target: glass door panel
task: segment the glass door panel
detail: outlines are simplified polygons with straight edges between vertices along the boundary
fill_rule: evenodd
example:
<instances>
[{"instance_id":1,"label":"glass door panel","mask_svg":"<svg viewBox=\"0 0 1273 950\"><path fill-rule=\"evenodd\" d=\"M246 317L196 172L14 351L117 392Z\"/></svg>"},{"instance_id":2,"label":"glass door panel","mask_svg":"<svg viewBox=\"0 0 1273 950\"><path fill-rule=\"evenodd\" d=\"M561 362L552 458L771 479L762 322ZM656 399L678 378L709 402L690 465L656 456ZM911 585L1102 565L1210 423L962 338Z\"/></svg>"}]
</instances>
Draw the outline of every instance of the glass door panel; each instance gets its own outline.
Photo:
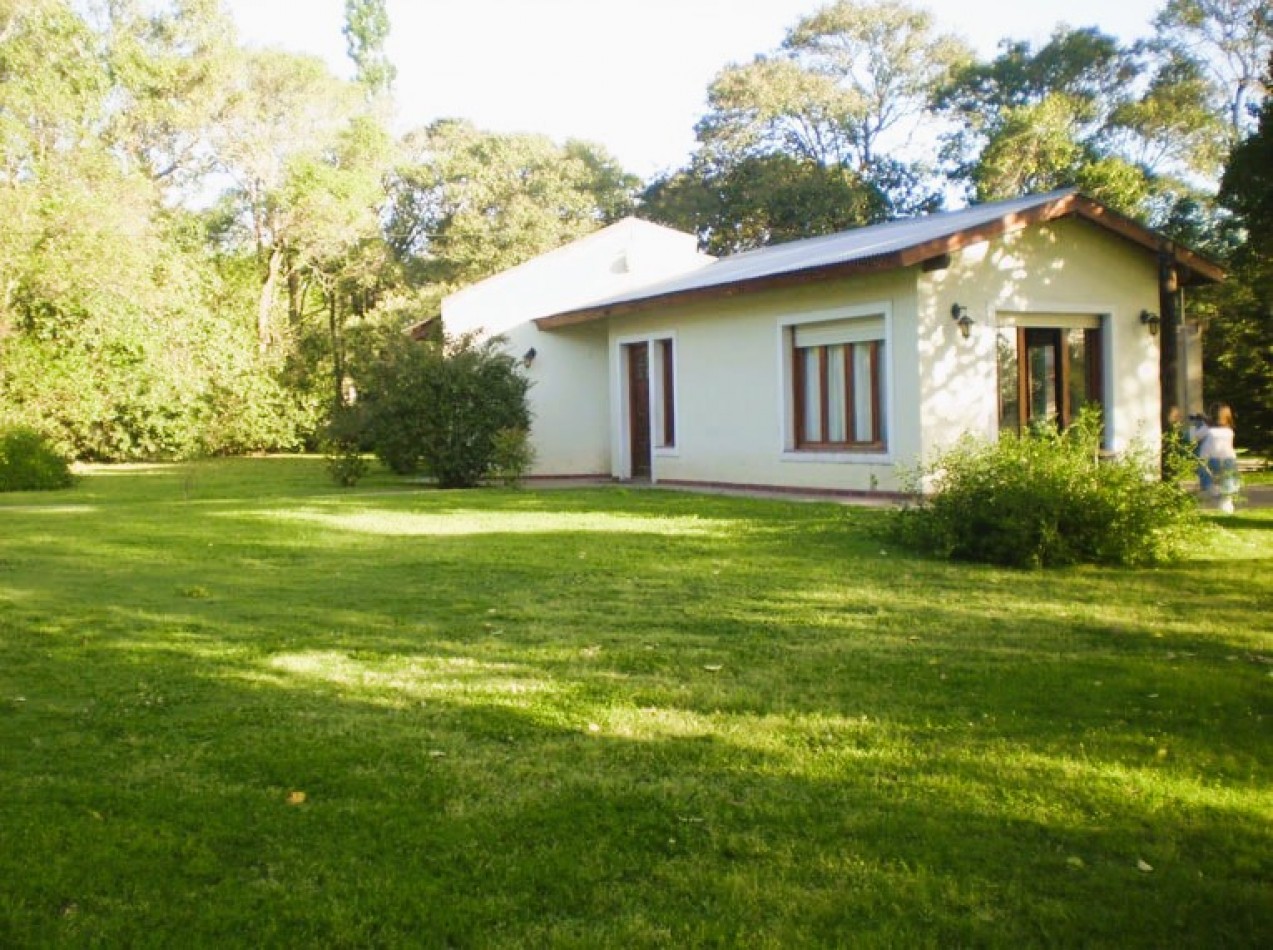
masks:
<instances>
[{"instance_id":1,"label":"glass door panel","mask_svg":"<svg viewBox=\"0 0 1273 950\"><path fill-rule=\"evenodd\" d=\"M1026 351L1028 422L1033 423L1043 421L1056 422L1061 414L1061 389L1059 384L1061 331L1049 329L1028 329L1026 333Z\"/></svg>"},{"instance_id":2,"label":"glass door panel","mask_svg":"<svg viewBox=\"0 0 1273 950\"><path fill-rule=\"evenodd\" d=\"M1020 415L1019 368L1017 331L1015 327L1001 328L997 331L996 348L999 397L999 416L1000 430L1017 431L1020 424Z\"/></svg>"}]
</instances>

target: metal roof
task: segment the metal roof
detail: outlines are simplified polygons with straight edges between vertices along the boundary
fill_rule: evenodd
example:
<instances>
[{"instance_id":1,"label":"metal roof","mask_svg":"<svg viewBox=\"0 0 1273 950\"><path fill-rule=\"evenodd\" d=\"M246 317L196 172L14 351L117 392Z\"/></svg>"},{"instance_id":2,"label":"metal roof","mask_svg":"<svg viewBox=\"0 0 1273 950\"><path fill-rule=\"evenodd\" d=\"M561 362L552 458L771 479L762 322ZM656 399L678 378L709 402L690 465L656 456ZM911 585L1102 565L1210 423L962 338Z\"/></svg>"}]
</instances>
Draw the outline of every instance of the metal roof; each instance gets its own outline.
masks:
<instances>
[{"instance_id":1,"label":"metal roof","mask_svg":"<svg viewBox=\"0 0 1273 950\"><path fill-rule=\"evenodd\" d=\"M1177 257L1206 279L1217 280L1224 275L1219 268L1077 193L1077 189L1067 188L1048 193L978 205L963 209L864 227L827 236L793 241L721 258L687 273L593 302L582 307L534 321L543 330L644 308L674 298L707 296L913 264L1033 223L1077 213L1142 245L1157 249L1168 244Z\"/></svg>"}]
</instances>

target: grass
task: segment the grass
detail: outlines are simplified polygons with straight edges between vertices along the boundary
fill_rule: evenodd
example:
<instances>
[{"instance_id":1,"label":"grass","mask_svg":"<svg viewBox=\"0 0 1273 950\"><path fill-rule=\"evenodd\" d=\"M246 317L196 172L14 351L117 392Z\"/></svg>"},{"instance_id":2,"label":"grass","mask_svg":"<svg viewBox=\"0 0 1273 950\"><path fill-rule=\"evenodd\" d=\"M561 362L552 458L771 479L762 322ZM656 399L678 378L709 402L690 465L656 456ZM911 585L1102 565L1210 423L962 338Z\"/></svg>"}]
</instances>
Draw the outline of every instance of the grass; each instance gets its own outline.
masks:
<instances>
[{"instance_id":1,"label":"grass","mask_svg":"<svg viewBox=\"0 0 1273 950\"><path fill-rule=\"evenodd\" d=\"M624 490L434 492L379 474L351 492L330 486L317 459L267 459L95 470L69 492L0 496L0 946L1016 946L1259 946L1273 933L1273 702L1273 511L1247 512L1224 521L1187 564L1149 571L1075 569L1034 575L907 556L879 539L880 512L821 505Z\"/></svg>"}]
</instances>

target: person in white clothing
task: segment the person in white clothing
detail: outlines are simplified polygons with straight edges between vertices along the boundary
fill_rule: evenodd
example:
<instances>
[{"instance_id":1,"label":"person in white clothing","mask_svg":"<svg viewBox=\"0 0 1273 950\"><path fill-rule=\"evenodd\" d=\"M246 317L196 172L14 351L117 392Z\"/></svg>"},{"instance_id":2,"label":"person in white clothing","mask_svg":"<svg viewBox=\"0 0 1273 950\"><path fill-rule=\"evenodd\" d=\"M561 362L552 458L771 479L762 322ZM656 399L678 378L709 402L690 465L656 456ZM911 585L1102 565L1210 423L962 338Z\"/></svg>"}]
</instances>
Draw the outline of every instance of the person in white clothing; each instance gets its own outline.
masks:
<instances>
[{"instance_id":1,"label":"person in white clothing","mask_svg":"<svg viewBox=\"0 0 1273 950\"><path fill-rule=\"evenodd\" d=\"M1205 495L1209 495L1212 487L1212 478L1206 462L1201 455L1201 446L1206 436L1209 425L1206 417L1200 413L1189 415L1189 424L1186 434L1191 451L1197 459L1196 472L1198 478L1200 492Z\"/></svg>"},{"instance_id":2,"label":"person in white clothing","mask_svg":"<svg viewBox=\"0 0 1273 950\"><path fill-rule=\"evenodd\" d=\"M1233 496L1238 493L1237 458L1234 443L1234 418L1231 408L1226 404L1215 404L1210 414L1211 421L1199 446L1199 455L1211 475L1212 493L1218 501L1219 511L1232 514L1234 508Z\"/></svg>"}]
</instances>

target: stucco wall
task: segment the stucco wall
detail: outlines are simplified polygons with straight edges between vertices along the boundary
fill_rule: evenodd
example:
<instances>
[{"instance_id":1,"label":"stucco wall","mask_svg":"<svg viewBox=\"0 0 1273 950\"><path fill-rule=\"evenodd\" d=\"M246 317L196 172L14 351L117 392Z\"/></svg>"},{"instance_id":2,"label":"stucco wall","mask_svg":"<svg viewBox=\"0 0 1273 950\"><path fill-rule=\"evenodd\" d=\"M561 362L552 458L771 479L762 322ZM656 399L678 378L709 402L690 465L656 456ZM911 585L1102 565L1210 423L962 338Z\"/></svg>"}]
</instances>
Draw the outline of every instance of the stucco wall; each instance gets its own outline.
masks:
<instances>
[{"instance_id":1,"label":"stucco wall","mask_svg":"<svg viewBox=\"0 0 1273 950\"><path fill-rule=\"evenodd\" d=\"M1089 223L1078 219L1065 219L970 247L954 255L950 268L920 275L918 348L923 449L927 456L966 430L993 437L998 427L995 344L997 327L1012 314L1053 313L1100 316L1104 332L1104 373L1109 447L1120 452L1136 439L1157 451L1159 436L1158 342L1139 321L1141 310L1158 311L1157 273L1153 254ZM950 309L955 302L965 306L975 322L968 340L961 339Z\"/></svg>"},{"instance_id":2,"label":"stucco wall","mask_svg":"<svg viewBox=\"0 0 1273 950\"><path fill-rule=\"evenodd\" d=\"M914 459L919 450L915 269L875 276L823 283L809 287L747 294L728 300L682 305L610 320L610 392L612 474L624 478L630 470L623 396L625 385L621 347L625 343L668 336L675 338L676 360L677 445L674 450L654 450L653 469L655 479L858 490L897 488L895 462ZM887 363L889 453L832 454L788 451L790 390L783 326L810 318L824 319L884 312L889 324Z\"/></svg>"},{"instance_id":3,"label":"stucco wall","mask_svg":"<svg viewBox=\"0 0 1273 950\"><path fill-rule=\"evenodd\" d=\"M505 332L509 351L516 355L524 354L532 345L537 350L536 357L524 371L531 383L528 400L532 416L531 429L536 455L533 475L598 475L607 473L610 468L607 340L606 328L601 324L590 324L546 334L537 330L533 323L522 323Z\"/></svg>"},{"instance_id":4,"label":"stucco wall","mask_svg":"<svg viewBox=\"0 0 1273 950\"><path fill-rule=\"evenodd\" d=\"M602 475L610 470L607 333L604 322L549 332L540 331L532 321L538 317L571 308L704 265L712 259L697 252L695 237L635 219L628 219L473 285L443 299L442 322L448 333L477 332L505 337L507 351L520 360L532 347L536 354L525 371L532 383L528 398L532 415L532 438L537 454L533 475Z\"/></svg>"}]
</instances>

